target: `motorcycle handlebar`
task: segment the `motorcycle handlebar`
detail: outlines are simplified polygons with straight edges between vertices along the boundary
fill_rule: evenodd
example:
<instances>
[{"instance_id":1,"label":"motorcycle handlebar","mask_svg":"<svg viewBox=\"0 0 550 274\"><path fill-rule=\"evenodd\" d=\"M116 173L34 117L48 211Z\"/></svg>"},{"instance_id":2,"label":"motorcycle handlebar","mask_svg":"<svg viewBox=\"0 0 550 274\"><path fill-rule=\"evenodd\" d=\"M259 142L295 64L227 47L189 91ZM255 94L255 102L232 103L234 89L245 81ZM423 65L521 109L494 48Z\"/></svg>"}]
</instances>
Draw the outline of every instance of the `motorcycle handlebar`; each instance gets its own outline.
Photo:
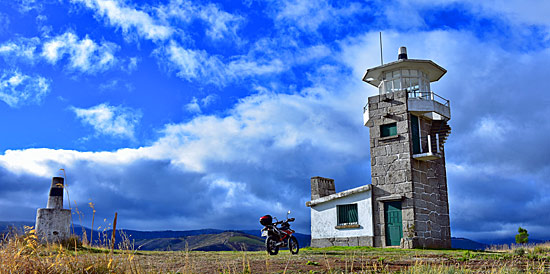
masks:
<instances>
[{"instance_id":1,"label":"motorcycle handlebar","mask_svg":"<svg viewBox=\"0 0 550 274\"><path fill-rule=\"evenodd\" d=\"M286 222L291 222L295 221L295 218L289 218L289 219L282 221L278 221L271 224L273 225L279 225Z\"/></svg>"}]
</instances>

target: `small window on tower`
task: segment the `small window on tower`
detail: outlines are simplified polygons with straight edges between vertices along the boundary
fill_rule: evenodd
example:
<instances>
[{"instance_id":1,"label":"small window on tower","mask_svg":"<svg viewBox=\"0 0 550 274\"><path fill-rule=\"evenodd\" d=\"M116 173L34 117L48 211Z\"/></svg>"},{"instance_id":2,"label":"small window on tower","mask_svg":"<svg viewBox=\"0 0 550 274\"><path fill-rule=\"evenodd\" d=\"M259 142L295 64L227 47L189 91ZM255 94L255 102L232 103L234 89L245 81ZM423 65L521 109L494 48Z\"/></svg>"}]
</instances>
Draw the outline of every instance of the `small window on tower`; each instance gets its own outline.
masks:
<instances>
[{"instance_id":1,"label":"small window on tower","mask_svg":"<svg viewBox=\"0 0 550 274\"><path fill-rule=\"evenodd\" d=\"M389 124L385 124L380 126L380 137L384 137L395 136L397 135L397 128L396 123L391 123Z\"/></svg>"},{"instance_id":2,"label":"small window on tower","mask_svg":"<svg viewBox=\"0 0 550 274\"><path fill-rule=\"evenodd\" d=\"M358 224L358 215L357 204L348 204L344 205L337 205L337 210L338 226L351 225Z\"/></svg>"}]
</instances>

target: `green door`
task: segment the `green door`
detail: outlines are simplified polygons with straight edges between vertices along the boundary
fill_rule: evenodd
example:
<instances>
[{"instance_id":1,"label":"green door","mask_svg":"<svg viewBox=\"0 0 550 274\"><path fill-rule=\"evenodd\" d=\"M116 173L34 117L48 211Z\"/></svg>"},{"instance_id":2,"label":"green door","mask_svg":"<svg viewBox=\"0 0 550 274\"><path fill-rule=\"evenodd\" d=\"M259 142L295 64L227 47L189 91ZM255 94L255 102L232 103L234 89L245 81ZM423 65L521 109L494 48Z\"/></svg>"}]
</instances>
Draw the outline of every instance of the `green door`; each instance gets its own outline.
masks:
<instances>
[{"instance_id":1,"label":"green door","mask_svg":"<svg viewBox=\"0 0 550 274\"><path fill-rule=\"evenodd\" d=\"M413 154L419 154L420 152L420 143L419 124L418 117L414 115L411 115L411 129L413 150Z\"/></svg>"},{"instance_id":2,"label":"green door","mask_svg":"<svg viewBox=\"0 0 550 274\"><path fill-rule=\"evenodd\" d=\"M386 228L386 246L399 246L403 234L402 229L402 220L401 201L395 201L393 202L388 202L384 204L385 217L386 223L385 230Z\"/></svg>"}]
</instances>

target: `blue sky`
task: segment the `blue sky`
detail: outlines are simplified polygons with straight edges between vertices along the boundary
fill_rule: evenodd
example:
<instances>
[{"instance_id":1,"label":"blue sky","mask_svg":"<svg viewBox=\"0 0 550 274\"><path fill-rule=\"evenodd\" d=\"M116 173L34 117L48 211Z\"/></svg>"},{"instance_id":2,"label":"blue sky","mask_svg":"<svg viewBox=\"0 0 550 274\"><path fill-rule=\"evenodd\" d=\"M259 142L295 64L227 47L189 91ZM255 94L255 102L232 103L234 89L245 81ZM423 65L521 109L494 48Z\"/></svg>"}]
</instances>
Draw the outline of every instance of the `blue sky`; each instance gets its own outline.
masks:
<instances>
[{"instance_id":1,"label":"blue sky","mask_svg":"<svg viewBox=\"0 0 550 274\"><path fill-rule=\"evenodd\" d=\"M291 208L298 232L309 233L309 209L304 206L310 195L309 177L316 176L335 178L337 191L370 183L369 129L362 125L362 109L368 97L378 91L360 80L367 68L380 65L378 33L383 32L384 62L396 60L398 46L408 46L409 58L433 60L449 72L431 89L451 101L452 129L446 148L452 236L485 239L512 236L521 225L535 238L550 239L548 210L550 206L550 146L547 141L550 130L550 99L547 86L550 57L550 4L546 1L453 1L449 0L373 1L347 1L261 0L209 2L177 0L155 1L93 0L0 1L0 220L34 220L36 209L45 206L51 177L61 175L60 168L66 169L71 202L82 212L82 224L89 226L92 213L87 203L94 202L98 219L110 218L118 211L120 227L143 230L216 228L227 229L260 229L257 219L267 213L280 217Z\"/></svg>"}]
</instances>

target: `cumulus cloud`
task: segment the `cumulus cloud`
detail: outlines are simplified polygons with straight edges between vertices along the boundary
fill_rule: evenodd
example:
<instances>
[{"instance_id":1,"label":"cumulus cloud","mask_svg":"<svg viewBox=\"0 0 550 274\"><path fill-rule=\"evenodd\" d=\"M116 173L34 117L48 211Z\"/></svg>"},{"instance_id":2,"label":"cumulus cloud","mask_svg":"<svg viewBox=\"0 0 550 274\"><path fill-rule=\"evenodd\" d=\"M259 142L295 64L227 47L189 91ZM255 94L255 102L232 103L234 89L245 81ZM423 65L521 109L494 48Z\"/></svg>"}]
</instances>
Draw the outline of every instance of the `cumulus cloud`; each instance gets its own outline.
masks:
<instances>
[{"instance_id":1,"label":"cumulus cloud","mask_svg":"<svg viewBox=\"0 0 550 274\"><path fill-rule=\"evenodd\" d=\"M163 40L169 38L174 31L170 26L166 26L159 23L145 11L135 9L135 8L128 5L123 1L115 0L71 0L75 3L82 3L88 8L93 9L99 16L104 18L112 25L118 28L121 28L124 33L127 34L132 31L136 31L139 36L154 40Z\"/></svg>"},{"instance_id":2,"label":"cumulus cloud","mask_svg":"<svg viewBox=\"0 0 550 274\"><path fill-rule=\"evenodd\" d=\"M50 80L41 76L35 75L31 76L23 74L16 70L3 70L0 79L0 99L13 108L31 104L40 104L45 96L50 92Z\"/></svg>"},{"instance_id":3,"label":"cumulus cloud","mask_svg":"<svg viewBox=\"0 0 550 274\"><path fill-rule=\"evenodd\" d=\"M328 1L324 0L318 1L296 0L289 0L285 1L276 1L272 2L274 12L274 16L277 22L281 24L296 26L305 31L316 31L322 24L336 24L344 18L348 18L366 11L365 8L367 5L351 2L344 2L347 4L340 6L334 5Z\"/></svg>"},{"instance_id":4,"label":"cumulus cloud","mask_svg":"<svg viewBox=\"0 0 550 274\"><path fill-rule=\"evenodd\" d=\"M285 66L282 61L278 59L264 60L255 60L251 59L246 56L235 56L232 61L224 62L220 56L212 55L203 50L198 50L188 49L180 45L174 41L170 41L168 46L155 50L155 54L161 61L165 61L169 70L175 70L177 75L181 78L190 81L200 79L201 81L213 83L219 85L224 85L228 82L245 77L269 74L281 72Z\"/></svg>"},{"instance_id":5,"label":"cumulus cloud","mask_svg":"<svg viewBox=\"0 0 550 274\"><path fill-rule=\"evenodd\" d=\"M201 101L204 107L206 107L208 106L217 100L218 96L214 94L211 94L201 99Z\"/></svg>"},{"instance_id":6,"label":"cumulus cloud","mask_svg":"<svg viewBox=\"0 0 550 274\"><path fill-rule=\"evenodd\" d=\"M15 0L17 1L13 1L17 4L18 9L21 13L25 13L30 11L33 10L42 11L43 9L43 4L41 1L31 0Z\"/></svg>"},{"instance_id":7,"label":"cumulus cloud","mask_svg":"<svg viewBox=\"0 0 550 274\"><path fill-rule=\"evenodd\" d=\"M34 62L36 57L35 52L40 43L40 39L36 37L32 38L19 38L12 41L7 42L0 44L0 54L6 61L10 61L12 62L20 60L28 61L32 63Z\"/></svg>"},{"instance_id":8,"label":"cumulus cloud","mask_svg":"<svg viewBox=\"0 0 550 274\"><path fill-rule=\"evenodd\" d=\"M71 32L67 32L65 33L54 37L43 44L41 56L51 63L55 64L66 55L69 57L69 68L73 70L88 73L92 73L105 70L113 66L117 61L114 54L119 48L115 43L104 42L99 45L87 36L80 40L77 35Z\"/></svg>"},{"instance_id":9,"label":"cumulus cloud","mask_svg":"<svg viewBox=\"0 0 550 274\"><path fill-rule=\"evenodd\" d=\"M202 112L202 108L206 108L216 100L217 96L213 94L211 94L199 100L198 98L194 97L192 99L189 103L185 105L185 109L190 112L193 113L200 113Z\"/></svg>"},{"instance_id":10,"label":"cumulus cloud","mask_svg":"<svg viewBox=\"0 0 550 274\"><path fill-rule=\"evenodd\" d=\"M237 31L245 19L241 16L229 13L223 10L217 5L211 3L204 5L198 4L191 1L183 0L172 0L167 5L161 6L158 9L159 16L166 21L170 21L177 19L178 24L182 22L188 24L195 20L200 20L205 23L206 27L205 33L210 38L214 40L229 39L240 41Z\"/></svg>"},{"instance_id":11,"label":"cumulus cloud","mask_svg":"<svg viewBox=\"0 0 550 274\"><path fill-rule=\"evenodd\" d=\"M159 139L149 146L133 149L122 149L111 152L85 152L45 149L9 150L0 156L0 167L5 168L6 176L32 175L45 181L61 167L69 171L71 198L80 201L91 199L98 205L98 212L115 208L124 219L124 227L143 227L143 219L160 221L157 229L166 228L166 221L173 228L187 229L207 227L226 228L256 228L257 217L268 213L281 217L289 208L296 212L294 216L302 220L297 226L302 232L307 232L309 215L303 206L309 195L309 176L320 175L335 177L340 182L339 189L368 183L368 164L364 162L368 155L367 129L363 128L359 119L350 119L354 112L349 109L360 109L362 103L350 89L334 94L320 87L294 94L277 94L267 88L258 88L259 92L241 100L232 108L227 116L202 115L183 123L166 125ZM75 111L87 124L102 124L95 121L111 121L115 118L97 118L108 116L109 107L101 106ZM154 229L149 224L146 229Z\"/></svg>"},{"instance_id":12,"label":"cumulus cloud","mask_svg":"<svg viewBox=\"0 0 550 274\"><path fill-rule=\"evenodd\" d=\"M243 19L241 16L234 15L219 9L220 8L213 4L208 4L207 6L201 7L199 13L199 17L208 23L209 27L206 32L207 35L213 39L217 40L222 39L226 37L230 37L234 39L238 39L237 33L236 33Z\"/></svg>"},{"instance_id":13,"label":"cumulus cloud","mask_svg":"<svg viewBox=\"0 0 550 274\"><path fill-rule=\"evenodd\" d=\"M142 116L141 112L127 107L119 106L111 106L105 103L88 108L80 108L72 107L72 109L78 118L85 124L90 125L93 127L97 134L110 136L120 138L126 138L133 139L134 137L135 129Z\"/></svg>"},{"instance_id":14,"label":"cumulus cloud","mask_svg":"<svg viewBox=\"0 0 550 274\"><path fill-rule=\"evenodd\" d=\"M193 97L191 101L191 102L185 105L185 109L190 112L195 113L201 113L201 109L198 101L196 97Z\"/></svg>"},{"instance_id":15,"label":"cumulus cloud","mask_svg":"<svg viewBox=\"0 0 550 274\"><path fill-rule=\"evenodd\" d=\"M23 63L27 64L36 65L44 61L53 65L59 64L67 56L67 67L70 71L90 74L107 70L120 65L119 67L124 70L130 72L135 70L139 61L137 57L122 59L115 57L115 53L121 48L114 43L104 41L99 43L90 39L87 35L81 39L73 32L69 31L53 37L41 38L36 37L30 38L19 37L0 44L0 56L9 64L13 66Z\"/></svg>"}]
</instances>

